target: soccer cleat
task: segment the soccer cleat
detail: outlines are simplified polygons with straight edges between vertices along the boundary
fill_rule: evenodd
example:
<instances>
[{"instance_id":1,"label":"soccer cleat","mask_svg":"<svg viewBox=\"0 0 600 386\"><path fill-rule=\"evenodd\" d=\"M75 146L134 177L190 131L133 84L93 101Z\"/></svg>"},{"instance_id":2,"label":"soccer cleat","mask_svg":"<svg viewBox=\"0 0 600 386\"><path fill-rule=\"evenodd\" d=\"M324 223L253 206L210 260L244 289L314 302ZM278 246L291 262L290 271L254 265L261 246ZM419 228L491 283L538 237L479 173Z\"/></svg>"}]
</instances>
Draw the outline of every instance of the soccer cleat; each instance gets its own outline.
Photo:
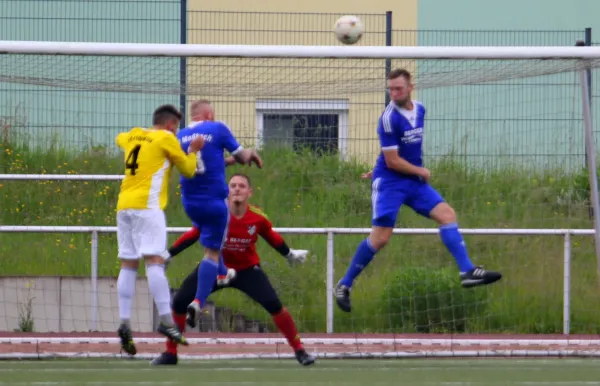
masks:
<instances>
[{"instance_id":1,"label":"soccer cleat","mask_svg":"<svg viewBox=\"0 0 600 386\"><path fill-rule=\"evenodd\" d=\"M345 312L351 312L350 292L350 288L338 282L334 288L333 292L336 299L336 303L341 310Z\"/></svg>"},{"instance_id":2,"label":"soccer cleat","mask_svg":"<svg viewBox=\"0 0 600 386\"><path fill-rule=\"evenodd\" d=\"M137 351L136 347L133 340L131 329L125 324L121 324L117 332L119 337L121 341L121 347L123 351L132 356L136 355Z\"/></svg>"},{"instance_id":3,"label":"soccer cleat","mask_svg":"<svg viewBox=\"0 0 600 386\"><path fill-rule=\"evenodd\" d=\"M229 268L226 275L218 275L217 278L217 285L220 286L227 286L236 276L236 270L232 268Z\"/></svg>"},{"instance_id":4,"label":"soccer cleat","mask_svg":"<svg viewBox=\"0 0 600 386\"><path fill-rule=\"evenodd\" d=\"M152 359L151 365L153 366L166 365L177 365L178 361L178 356L169 352L163 352L162 354L153 360Z\"/></svg>"},{"instance_id":5,"label":"soccer cleat","mask_svg":"<svg viewBox=\"0 0 600 386\"><path fill-rule=\"evenodd\" d=\"M193 302L188 305L187 309L186 324L191 327L195 328L198 322L199 316L200 318L201 308L199 302L198 302L194 300Z\"/></svg>"},{"instance_id":6,"label":"soccer cleat","mask_svg":"<svg viewBox=\"0 0 600 386\"><path fill-rule=\"evenodd\" d=\"M308 366L314 364L315 362L315 358L309 354L303 349L302 349L295 351L295 355L297 360L300 364L304 366Z\"/></svg>"},{"instance_id":7,"label":"soccer cleat","mask_svg":"<svg viewBox=\"0 0 600 386\"><path fill-rule=\"evenodd\" d=\"M464 272L460 273L461 286L467 288L494 283L502 278L502 274L498 272L487 271L482 268L484 267L478 266L468 272Z\"/></svg>"},{"instance_id":8,"label":"soccer cleat","mask_svg":"<svg viewBox=\"0 0 600 386\"><path fill-rule=\"evenodd\" d=\"M168 325L161 322L156 331L170 339L176 343L181 344L185 346L189 345L189 344L177 326L173 325Z\"/></svg>"}]
</instances>

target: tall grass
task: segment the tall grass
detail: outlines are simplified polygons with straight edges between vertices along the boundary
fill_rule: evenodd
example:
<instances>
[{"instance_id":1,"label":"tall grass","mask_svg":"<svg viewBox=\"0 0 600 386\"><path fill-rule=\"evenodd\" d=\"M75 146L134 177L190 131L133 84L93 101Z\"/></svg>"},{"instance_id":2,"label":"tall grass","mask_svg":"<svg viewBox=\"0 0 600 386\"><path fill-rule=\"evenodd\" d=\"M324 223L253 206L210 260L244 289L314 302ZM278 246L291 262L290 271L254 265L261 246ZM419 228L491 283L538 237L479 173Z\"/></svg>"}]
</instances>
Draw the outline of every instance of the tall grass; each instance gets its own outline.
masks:
<instances>
[{"instance_id":1,"label":"tall grass","mask_svg":"<svg viewBox=\"0 0 600 386\"><path fill-rule=\"evenodd\" d=\"M465 236L473 261L503 272L504 279L492 287L467 290L480 292L474 297L461 289L451 289L455 318L465 318L460 323L462 331L489 332L552 333L562 331L563 239L553 236ZM485 172L471 169L450 157L431 162L432 183L455 208L462 228L589 228L586 173L567 175L557 170L534 172L504 167ZM369 166L339 161L335 156L318 157L308 152L301 153L272 149L264 151L265 168L261 170L238 166L229 168L228 173L243 171L249 174L254 184L253 203L262 207L276 227L370 227L370 184L358 178ZM389 286L401 277L405 280L404 289L438 278L440 271L458 275L452 259L437 236L398 236L381 252L358 280L353 293L354 311L351 315L335 312L335 331L414 331L410 325L399 325L393 316L404 311ZM34 225L114 225L119 182L89 181L0 181L0 220L2 224ZM291 268L284 259L264 243L259 243L258 249L265 268L303 331L323 331L325 327L326 292L325 285L326 238L318 235L284 235L289 245L296 248L309 249L314 253L304 266ZM90 236L85 234L0 234L0 275L88 275L90 271ZM122 174L122 158L109 155L98 148L76 154L57 148L43 151L5 142L0 145L0 173ZM572 288L572 332L599 333L596 308L599 299L592 238L575 237L573 241ZM102 234L99 241L99 273L103 276L117 276L116 235ZM267 319L263 311L232 291L222 291L212 297L218 304L260 319ZM342 275L356 246L364 236L335 236L335 280ZM201 257L201 248L194 246L175 259L168 272L172 285L177 286ZM177 179L173 177L171 198L167 211L169 226L190 226L180 204ZM433 223L402 208L397 227L435 227ZM485 306L474 313L464 313L461 309L485 298ZM417 268L431 269L432 276L401 274ZM444 296L422 303L429 307L442 308ZM432 284L431 291L439 291L439 286Z\"/></svg>"}]
</instances>

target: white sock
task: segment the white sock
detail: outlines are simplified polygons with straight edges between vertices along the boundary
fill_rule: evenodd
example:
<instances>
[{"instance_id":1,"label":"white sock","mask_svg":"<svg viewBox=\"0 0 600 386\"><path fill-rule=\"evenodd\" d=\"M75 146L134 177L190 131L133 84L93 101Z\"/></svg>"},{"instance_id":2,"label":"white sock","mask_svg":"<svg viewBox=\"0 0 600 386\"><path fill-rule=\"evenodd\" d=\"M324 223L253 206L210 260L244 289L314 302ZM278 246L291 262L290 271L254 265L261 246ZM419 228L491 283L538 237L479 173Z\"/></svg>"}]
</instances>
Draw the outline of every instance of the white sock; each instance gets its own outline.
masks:
<instances>
[{"instance_id":1,"label":"white sock","mask_svg":"<svg viewBox=\"0 0 600 386\"><path fill-rule=\"evenodd\" d=\"M129 324L129 321L131 317L131 313L132 303L135 291L136 280L137 274L137 270L126 268L121 268L117 281L117 285L119 308L119 312L121 323Z\"/></svg>"},{"instance_id":2,"label":"white sock","mask_svg":"<svg viewBox=\"0 0 600 386\"><path fill-rule=\"evenodd\" d=\"M154 299L161 321L168 324L174 324L172 317L170 303L170 290L167 278L165 274L164 265L151 264L146 266L146 273L148 281L149 289Z\"/></svg>"}]
</instances>

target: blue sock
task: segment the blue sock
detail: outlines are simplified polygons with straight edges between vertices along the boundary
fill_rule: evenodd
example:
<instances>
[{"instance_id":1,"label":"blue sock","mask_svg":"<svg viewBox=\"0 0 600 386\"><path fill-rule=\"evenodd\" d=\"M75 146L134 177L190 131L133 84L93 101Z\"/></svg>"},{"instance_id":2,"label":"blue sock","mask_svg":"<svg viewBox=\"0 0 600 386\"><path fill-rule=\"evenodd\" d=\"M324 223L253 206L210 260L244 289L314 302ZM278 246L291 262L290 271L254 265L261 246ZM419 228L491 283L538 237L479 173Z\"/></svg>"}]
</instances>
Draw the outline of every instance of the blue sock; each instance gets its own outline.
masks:
<instances>
[{"instance_id":1,"label":"blue sock","mask_svg":"<svg viewBox=\"0 0 600 386\"><path fill-rule=\"evenodd\" d=\"M224 263L223 255L221 254L219 258L218 271L218 275L225 276L227 273L227 268Z\"/></svg>"},{"instance_id":2,"label":"blue sock","mask_svg":"<svg viewBox=\"0 0 600 386\"><path fill-rule=\"evenodd\" d=\"M466 272L475 269L469 258L464 241L458 229L458 224L454 223L450 223L440 227L440 236L442 241L448 250L454 257L459 268L460 272Z\"/></svg>"},{"instance_id":3,"label":"blue sock","mask_svg":"<svg viewBox=\"0 0 600 386\"><path fill-rule=\"evenodd\" d=\"M350 265L345 275L341 280L340 283L349 287L352 287L353 282L372 260L374 256L378 251L373 248L370 243L368 239L364 239L358 246L354 256Z\"/></svg>"},{"instance_id":4,"label":"blue sock","mask_svg":"<svg viewBox=\"0 0 600 386\"><path fill-rule=\"evenodd\" d=\"M218 271L218 263L215 262L205 257L200 264L198 271L198 277L197 290L195 298L199 301L202 308L205 304L207 299L211 292L215 282Z\"/></svg>"}]
</instances>

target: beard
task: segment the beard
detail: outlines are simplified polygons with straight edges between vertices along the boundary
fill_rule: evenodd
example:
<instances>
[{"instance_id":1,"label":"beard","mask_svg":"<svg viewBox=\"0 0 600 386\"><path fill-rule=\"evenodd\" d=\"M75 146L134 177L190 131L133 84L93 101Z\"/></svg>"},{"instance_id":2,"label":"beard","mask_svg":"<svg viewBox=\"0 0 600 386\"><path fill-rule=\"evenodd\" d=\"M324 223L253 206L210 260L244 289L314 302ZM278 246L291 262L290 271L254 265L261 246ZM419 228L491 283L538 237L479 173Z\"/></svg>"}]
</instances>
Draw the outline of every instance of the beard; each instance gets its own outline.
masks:
<instances>
[{"instance_id":1,"label":"beard","mask_svg":"<svg viewBox=\"0 0 600 386\"><path fill-rule=\"evenodd\" d=\"M232 197L232 203L235 205L239 205L244 203L244 199L240 197Z\"/></svg>"},{"instance_id":2,"label":"beard","mask_svg":"<svg viewBox=\"0 0 600 386\"><path fill-rule=\"evenodd\" d=\"M395 105L401 108L407 108L411 100L410 96L408 96L401 100L394 100Z\"/></svg>"}]
</instances>

